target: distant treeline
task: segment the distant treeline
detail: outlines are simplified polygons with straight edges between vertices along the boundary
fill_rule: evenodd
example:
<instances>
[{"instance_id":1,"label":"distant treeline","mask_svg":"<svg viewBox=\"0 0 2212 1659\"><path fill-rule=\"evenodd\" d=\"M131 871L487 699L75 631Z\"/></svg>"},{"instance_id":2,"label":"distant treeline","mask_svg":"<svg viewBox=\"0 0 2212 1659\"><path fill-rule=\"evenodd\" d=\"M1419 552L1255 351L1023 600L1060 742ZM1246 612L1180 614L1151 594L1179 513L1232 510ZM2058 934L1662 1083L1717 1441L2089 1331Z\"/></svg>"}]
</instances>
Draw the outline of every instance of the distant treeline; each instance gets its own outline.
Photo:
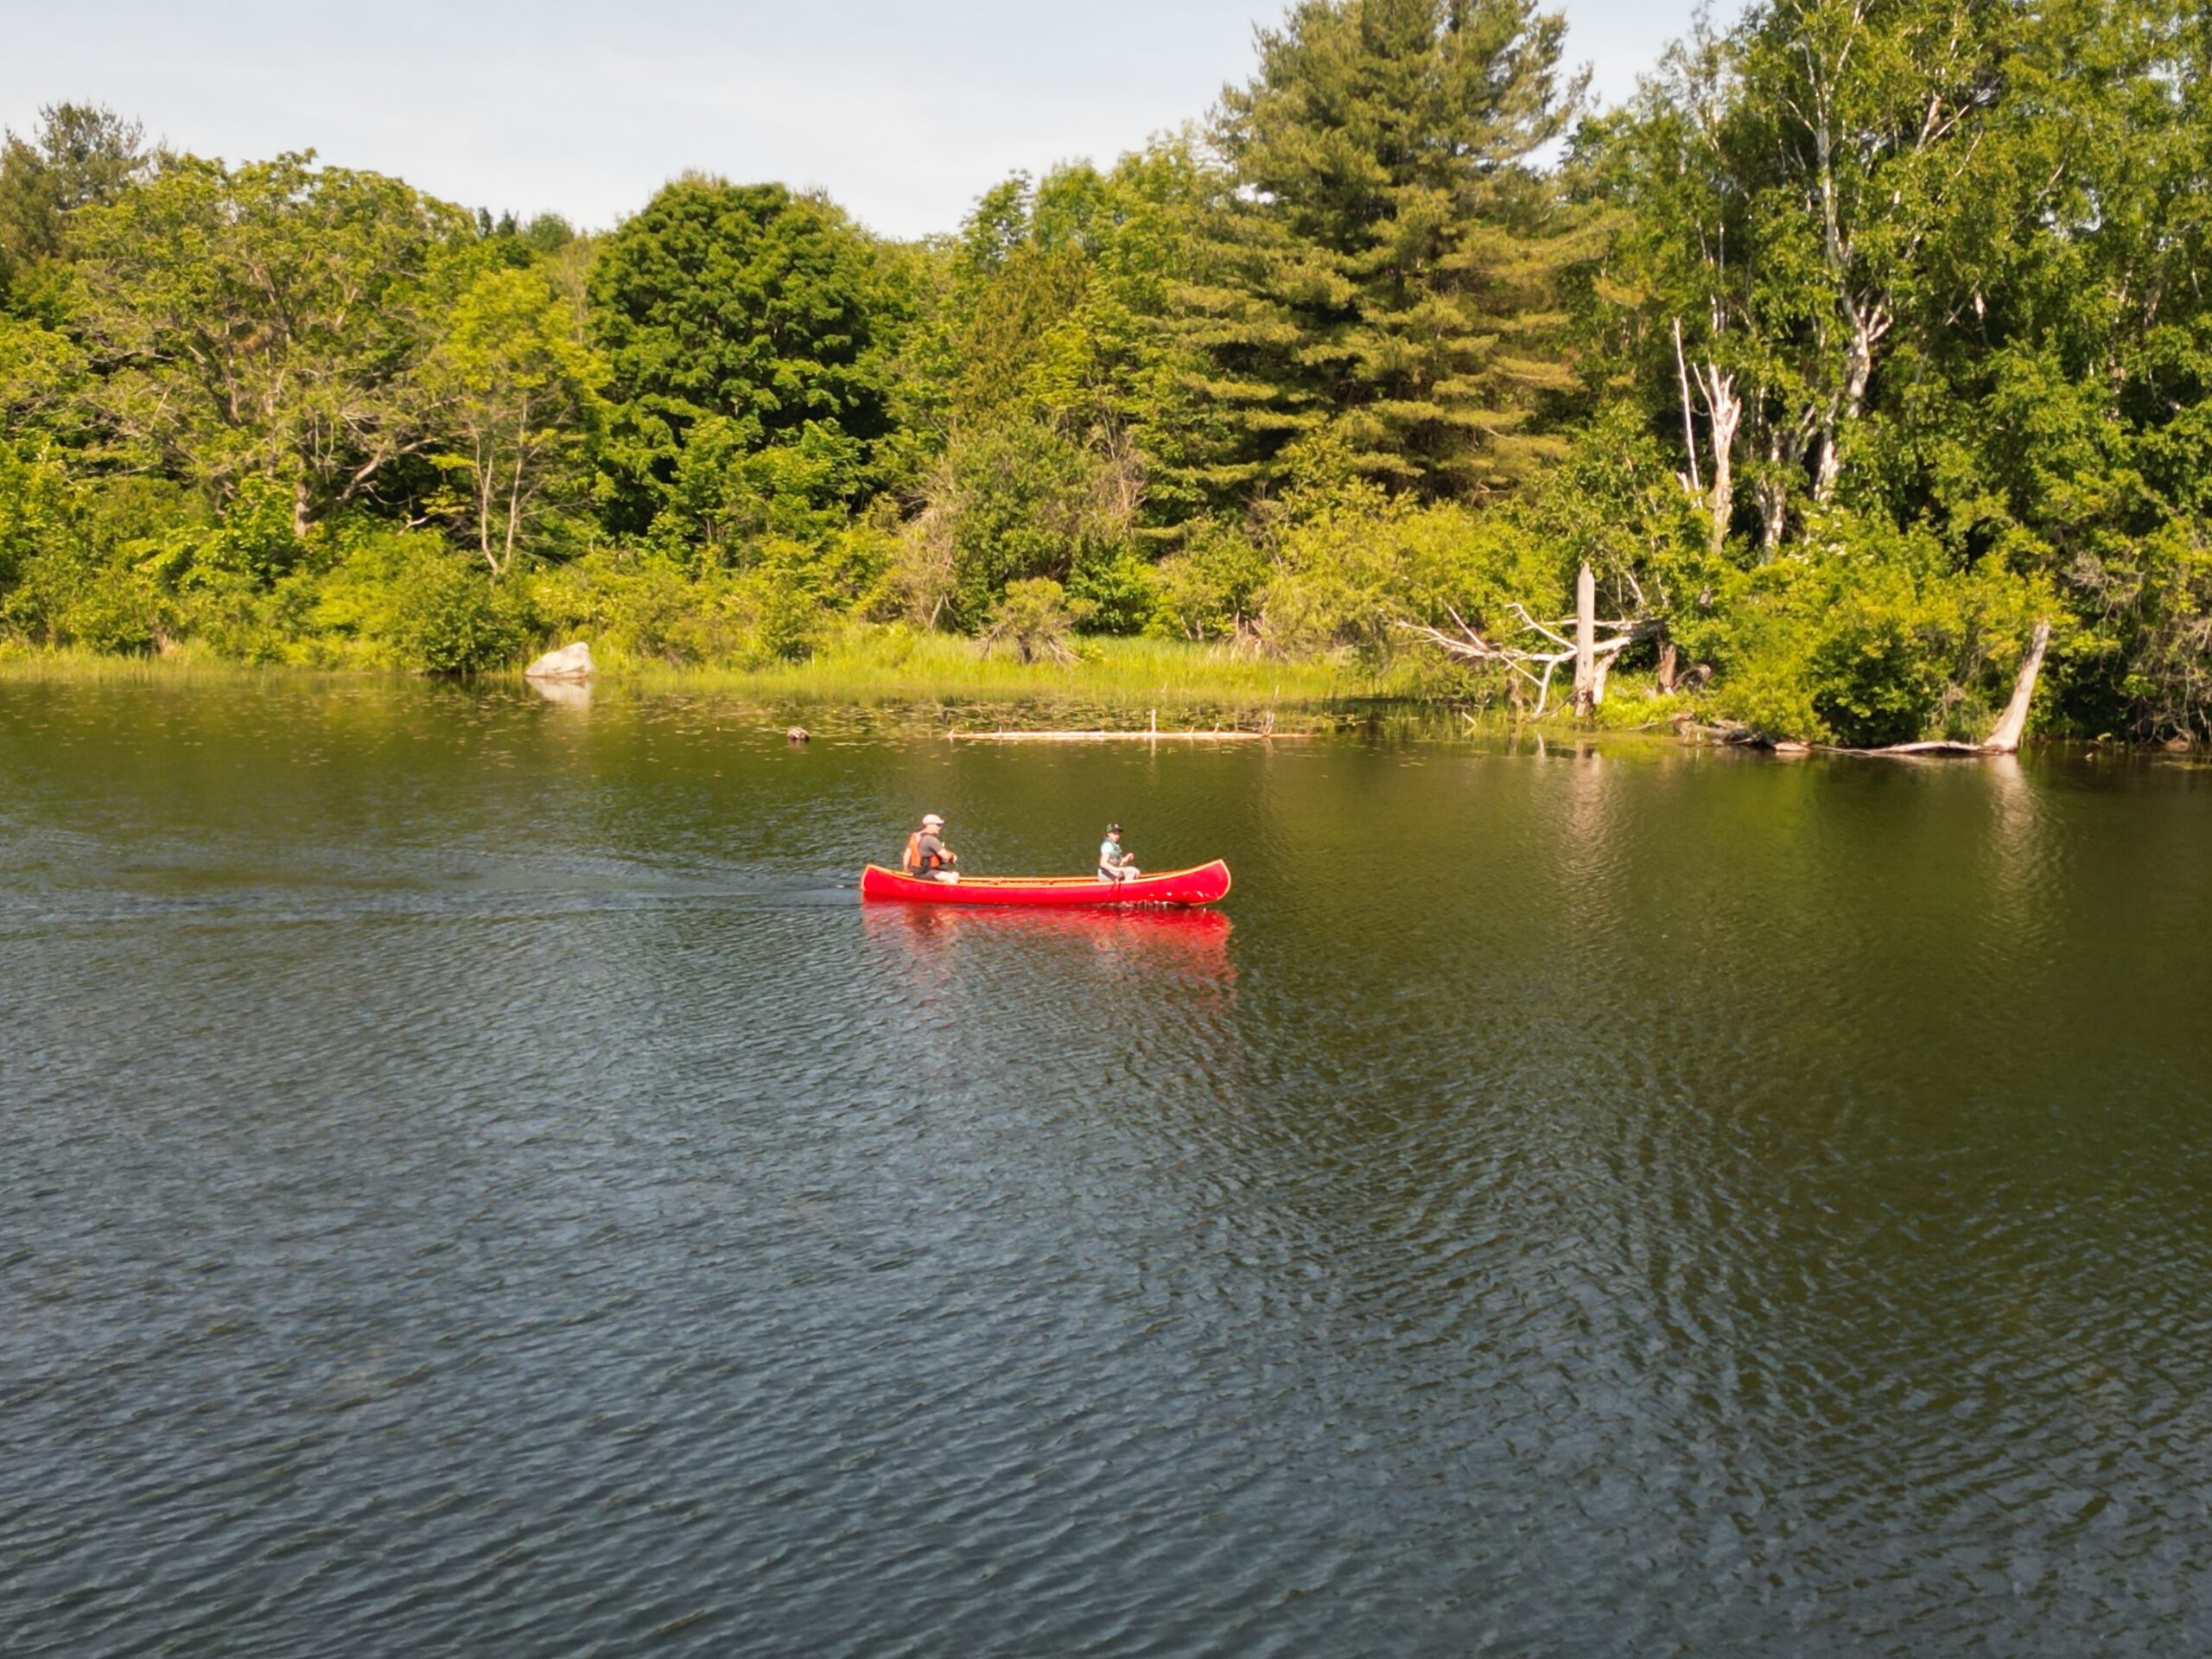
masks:
<instances>
[{"instance_id":1,"label":"distant treeline","mask_svg":"<svg viewBox=\"0 0 2212 1659\"><path fill-rule=\"evenodd\" d=\"M629 658L725 663L802 658L864 627L956 631L1043 652L1076 634L1153 632L1281 654L1415 652L1402 623L1469 626L1497 640L1563 613L1578 567L1595 568L1607 611L1648 625L1623 677L1669 653L1701 706L1774 735L1858 741L1980 734L2039 620L2054 629L2040 725L2088 734L2212 736L2212 22L2193 0L1773 0L1672 48L1624 107L1597 111L1562 64L1563 22L1526 0L1299 0L1213 112L1106 169L1076 164L988 188L956 236L887 242L815 194L687 175L604 234L468 211L304 154L232 165L162 149L107 109L59 104L0 156L0 635L37 646L466 671L580 634ZM1452 669L1460 695L1503 701L1519 680Z\"/></svg>"}]
</instances>

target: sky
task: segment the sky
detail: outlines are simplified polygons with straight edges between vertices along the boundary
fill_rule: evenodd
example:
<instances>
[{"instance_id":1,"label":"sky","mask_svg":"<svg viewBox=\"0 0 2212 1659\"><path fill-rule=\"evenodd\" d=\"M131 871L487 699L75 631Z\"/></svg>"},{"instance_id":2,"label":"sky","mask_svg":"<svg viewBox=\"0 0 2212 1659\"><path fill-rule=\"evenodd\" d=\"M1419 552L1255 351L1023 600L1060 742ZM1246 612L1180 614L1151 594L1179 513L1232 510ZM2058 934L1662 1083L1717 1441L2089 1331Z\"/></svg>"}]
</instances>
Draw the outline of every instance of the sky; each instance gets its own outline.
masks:
<instances>
[{"instance_id":1,"label":"sky","mask_svg":"<svg viewBox=\"0 0 2212 1659\"><path fill-rule=\"evenodd\" d=\"M495 210L558 213L582 228L608 227L684 169L823 188L873 230L899 238L954 230L979 193L1011 173L1086 157L1103 162L1205 112L1226 82L1249 78L1254 26L1280 20L1283 0L815 0L811 5L743 0L373 0L343 7L320 0L0 0L0 125L29 133L41 105L63 100L109 105L174 148L238 161L312 147L326 162L395 175L440 198ZM1569 19L1569 61L1592 67L1599 94L1618 99L1688 22L1695 0L1551 0Z\"/></svg>"}]
</instances>

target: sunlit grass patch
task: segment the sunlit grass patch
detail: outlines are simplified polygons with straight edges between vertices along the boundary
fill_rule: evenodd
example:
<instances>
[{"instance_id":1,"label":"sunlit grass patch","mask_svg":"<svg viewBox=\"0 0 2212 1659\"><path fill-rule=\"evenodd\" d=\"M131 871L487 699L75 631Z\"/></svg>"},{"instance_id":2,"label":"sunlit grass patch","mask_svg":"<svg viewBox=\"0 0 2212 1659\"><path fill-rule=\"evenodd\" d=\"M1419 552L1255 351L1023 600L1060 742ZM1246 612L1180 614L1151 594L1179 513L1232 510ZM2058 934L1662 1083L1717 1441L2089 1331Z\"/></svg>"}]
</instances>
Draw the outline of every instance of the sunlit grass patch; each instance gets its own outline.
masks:
<instances>
[{"instance_id":1,"label":"sunlit grass patch","mask_svg":"<svg viewBox=\"0 0 2212 1659\"><path fill-rule=\"evenodd\" d=\"M208 652L188 646L161 655L104 653L77 647L41 648L0 640L0 682L59 682L102 683L168 682L178 678L234 679L285 671L252 667L226 662Z\"/></svg>"},{"instance_id":2,"label":"sunlit grass patch","mask_svg":"<svg viewBox=\"0 0 2212 1659\"><path fill-rule=\"evenodd\" d=\"M1382 688L1352 664L1330 659L1285 660L1222 646L1154 639L1101 638L1085 640L1076 660L1023 662L1010 653L985 652L975 640L894 627L851 629L805 661L753 665L671 665L607 654L602 663L610 676L643 688L724 690L781 697L835 699L897 695L959 698L1057 699L1127 705L1231 702L1249 706L1314 702L1376 694Z\"/></svg>"},{"instance_id":3,"label":"sunlit grass patch","mask_svg":"<svg viewBox=\"0 0 2212 1659\"><path fill-rule=\"evenodd\" d=\"M1086 638L1073 661L1025 661L965 637L856 623L833 634L810 657L799 661L674 663L631 655L613 642L594 642L599 683L605 690L730 696L763 702L920 702L1077 707L1124 711L1140 720L1147 709L1218 711L1314 708L1368 698L1418 702L1447 700L1450 692L1419 659L1403 658L1377 672L1347 652L1289 658L1219 644L1147 638ZM111 683L212 681L336 673L399 675L402 671L364 657L256 666L226 661L199 642L186 642L157 655L107 655L75 647L44 648L0 641L0 681ZM491 678L519 677L519 659Z\"/></svg>"}]
</instances>

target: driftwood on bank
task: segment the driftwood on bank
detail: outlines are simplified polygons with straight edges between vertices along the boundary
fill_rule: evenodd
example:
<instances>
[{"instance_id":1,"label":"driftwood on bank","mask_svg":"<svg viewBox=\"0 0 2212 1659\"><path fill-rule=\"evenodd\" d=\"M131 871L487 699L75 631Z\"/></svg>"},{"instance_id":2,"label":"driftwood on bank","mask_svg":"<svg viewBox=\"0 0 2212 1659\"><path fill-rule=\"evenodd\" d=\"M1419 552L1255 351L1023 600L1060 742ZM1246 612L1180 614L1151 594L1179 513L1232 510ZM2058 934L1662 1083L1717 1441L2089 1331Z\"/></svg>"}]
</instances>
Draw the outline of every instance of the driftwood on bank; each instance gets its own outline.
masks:
<instances>
[{"instance_id":1,"label":"driftwood on bank","mask_svg":"<svg viewBox=\"0 0 2212 1659\"><path fill-rule=\"evenodd\" d=\"M1549 625L1538 621L1518 604L1508 607L1522 622L1521 632L1540 634L1554 649L1541 650L1487 640L1454 609L1450 613L1460 632L1456 636L1428 625L1402 622L1398 626L1464 661L1501 664L1539 689L1534 719L1546 713L1553 677L1561 664L1573 662L1573 710L1586 715L1602 703L1606 677L1620 652L1635 642L1659 635L1662 625L1644 617L1597 619L1593 574L1586 562L1578 574L1576 615ZM1770 744L1779 752L1802 753L1818 747L1829 753L1903 757L1929 755L1993 756L2016 753L2020 746L2050 639L2050 624L2037 621L2006 707L1990 734L1978 744L1948 740L1922 741L1881 747L1816 746L1796 742ZM1730 720L1709 724L1682 723L1700 734L1732 745L1765 742L1755 729ZM1675 690L1677 658L1670 641L1662 647L1658 679L1662 691ZM1611 630L1610 638L1596 638L1600 627ZM1572 641L1560 631L1570 627L1575 632Z\"/></svg>"},{"instance_id":2,"label":"driftwood on bank","mask_svg":"<svg viewBox=\"0 0 2212 1659\"><path fill-rule=\"evenodd\" d=\"M2019 748L2034 692L2049 641L2050 626L2046 620L2037 623L2008 704L1989 736L1979 744L1948 740L1923 741L1873 747L1830 747L1830 752L1862 755L1905 757L1929 755L1993 756L2014 754Z\"/></svg>"},{"instance_id":3,"label":"driftwood on bank","mask_svg":"<svg viewBox=\"0 0 2212 1659\"><path fill-rule=\"evenodd\" d=\"M1920 741L1872 747L1771 741L1753 728L1731 719L1703 723L1679 718L1677 728L1729 746L1767 747L1782 754L1804 754L1815 751L1858 756L1904 758L1949 755L1979 757L2012 755L2018 751L2049 639L2049 623L2037 623L2005 709L1988 737L1978 744L1950 740Z\"/></svg>"}]
</instances>

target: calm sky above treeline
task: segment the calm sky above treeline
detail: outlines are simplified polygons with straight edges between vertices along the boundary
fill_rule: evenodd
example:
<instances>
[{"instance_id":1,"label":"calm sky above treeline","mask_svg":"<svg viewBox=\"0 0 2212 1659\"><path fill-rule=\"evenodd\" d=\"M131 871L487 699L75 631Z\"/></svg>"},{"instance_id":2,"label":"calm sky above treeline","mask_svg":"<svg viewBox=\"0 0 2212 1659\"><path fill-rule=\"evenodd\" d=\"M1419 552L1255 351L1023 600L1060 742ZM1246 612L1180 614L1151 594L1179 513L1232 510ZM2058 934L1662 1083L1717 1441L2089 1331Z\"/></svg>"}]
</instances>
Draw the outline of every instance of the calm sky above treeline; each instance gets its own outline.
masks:
<instances>
[{"instance_id":1,"label":"calm sky above treeline","mask_svg":"<svg viewBox=\"0 0 2212 1659\"><path fill-rule=\"evenodd\" d=\"M640 207L664 180L686 168L822 188L879 232L907 237L954 228L980 191L1009 172L1084 156L1104 161L1206 111L1225 81L1249 76L1252 29L1282 16L1278 0L848 0L848 4L659 0L618 7L600 0L383 0L372 9L266 0L115 0L96 6L0 0L0 124L28 131L42 105L67 99L111 105L175 147L236 160L312 146L334 162L386 172L463 205L560 213L582 226L601 227ZM1694 0L1558 0L1570 22L1569 60L1592 67L1600 95L1619 98L1692 18Z\"/></svg>"}]
</instances>

